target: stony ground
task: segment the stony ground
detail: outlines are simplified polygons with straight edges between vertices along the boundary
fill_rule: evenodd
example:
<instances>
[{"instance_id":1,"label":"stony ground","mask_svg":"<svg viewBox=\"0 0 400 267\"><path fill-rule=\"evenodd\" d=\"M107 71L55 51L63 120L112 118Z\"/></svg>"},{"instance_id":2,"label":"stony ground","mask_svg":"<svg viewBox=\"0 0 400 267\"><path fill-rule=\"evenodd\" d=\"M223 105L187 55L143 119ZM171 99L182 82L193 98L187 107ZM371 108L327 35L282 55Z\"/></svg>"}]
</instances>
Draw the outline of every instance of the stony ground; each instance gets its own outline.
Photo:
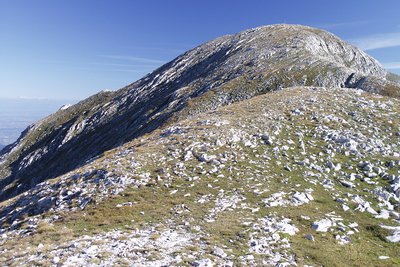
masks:
<instances>
[{"instance_id":1,"label":"stony ground","mask_svg":"<svg viewBox=\"0 0 400 267\"><path fill-rule=\"evenodd\" d=\"M216 111L170 125L106 153L77 170L39 185L22 195L1 204L2 216L1 220L0 263L5 266L304 266L395 266L400 264L400 101L351 89L330 89L305 87L284 89L222 108Z\"/></svg>"}]
</instances>

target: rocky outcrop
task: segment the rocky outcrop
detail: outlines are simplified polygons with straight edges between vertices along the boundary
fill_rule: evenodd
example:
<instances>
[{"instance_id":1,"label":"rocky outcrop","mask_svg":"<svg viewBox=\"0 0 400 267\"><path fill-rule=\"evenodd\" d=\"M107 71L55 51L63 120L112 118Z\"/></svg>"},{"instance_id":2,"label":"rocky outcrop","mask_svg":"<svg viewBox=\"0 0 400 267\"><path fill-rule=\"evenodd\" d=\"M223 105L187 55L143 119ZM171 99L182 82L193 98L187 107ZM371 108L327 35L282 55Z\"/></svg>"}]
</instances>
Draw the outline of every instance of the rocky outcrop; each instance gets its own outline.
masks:
<instances>
[{"instance_id":1,"label":"rocky outcrop","mask_svg":"<svg viewBox=\"0 0 400 267\"><path fill-rule=\"evenodd\" d=\"M161 125L207 111L270 91L297 85L336 87L355 87L370 91L393 96L399 96L399 85L386 80L386 72L378 62L357 48L346 43L328 32L308 27L296 25L273 25L249 30L233 35L221 37L190 50L136 82L116 92L102 92L75 105L61 110L26 129L17 142L3 150L0 155L0 200L5 200L20 193L49 178L59 176L100 156L106 151L160 127Z\"/></svg>"}]
</instances>

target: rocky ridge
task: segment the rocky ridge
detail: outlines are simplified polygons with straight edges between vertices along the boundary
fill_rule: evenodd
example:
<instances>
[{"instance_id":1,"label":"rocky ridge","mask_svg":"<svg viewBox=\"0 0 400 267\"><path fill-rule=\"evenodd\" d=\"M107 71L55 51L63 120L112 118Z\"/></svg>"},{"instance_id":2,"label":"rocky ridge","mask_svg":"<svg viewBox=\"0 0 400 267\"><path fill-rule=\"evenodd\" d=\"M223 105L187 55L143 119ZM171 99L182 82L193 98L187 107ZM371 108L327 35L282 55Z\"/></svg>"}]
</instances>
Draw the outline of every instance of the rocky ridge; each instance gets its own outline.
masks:
<instances>
[{"instance_id":1,"label":"rocky ridge","mask_svg":"<svg viewBox=\"0 0 400 267\"><path fill-rule=\"evenodd\" d=\"M138 81L116 92L101 92L73 106L63 109L28 128L21 136L18 141L1 152L0 157L0 199L5 200L24 192L44 180L64 174L100 156L106 151L152 131L162 125L215 109L222 106L281 88L300 85L334 87L355 87L368 91L399 97L399 85L386 79L387 73L377 61L358 49L344 42L335 36L324 31L299 25L272 25L249 30L233 35L224 36L197 47L185 53Z\"/></svg>"},{"instance_id":2,"label":"rocky ridge","mask_svg":"<svg viewBox=\"0 0 400 267\"><path fill-rule=\"evenodd\" d=\"M101 92L73 106L64 107L54 114L29 127L14 144L5 148L0 155L1 198L0 207L0 264L6 266L295 266L344 266L348 265L373 266L395 266L399 264L400 220L400 89L397 76L387 73L376 60L327 32L298 25L272 25L218 38L187 52L140 80L116 92Z\"/></svg>"}]
</instances>

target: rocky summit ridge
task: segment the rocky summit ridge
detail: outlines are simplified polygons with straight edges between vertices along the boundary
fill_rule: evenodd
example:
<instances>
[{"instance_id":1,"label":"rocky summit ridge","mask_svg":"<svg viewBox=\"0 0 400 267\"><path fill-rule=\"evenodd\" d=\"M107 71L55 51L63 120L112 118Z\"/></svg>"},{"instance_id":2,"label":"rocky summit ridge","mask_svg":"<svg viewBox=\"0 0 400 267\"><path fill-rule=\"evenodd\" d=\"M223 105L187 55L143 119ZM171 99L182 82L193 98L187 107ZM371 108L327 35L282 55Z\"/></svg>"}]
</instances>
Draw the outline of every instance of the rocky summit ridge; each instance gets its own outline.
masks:
<instances>
[{"instance_id":1,"label":"rocky summit ridge","mask_svg":"<svg viewBox=\"0 0 400 267\"><path fill-rule=\"evenodd\" d=\"M25 129L17 142L5 148L0 155L0 196L1 250L0 261L4 265L127 266L225 266L352 265L393 266L400 263L397 251L399 247L400 147L399 85L396 76L388 73L376 60L328 32L300 25L272 25L218 38L190 50L136 82L114 92L101 92L73 106L62 109Z\"/></svg>"}]
</instances>

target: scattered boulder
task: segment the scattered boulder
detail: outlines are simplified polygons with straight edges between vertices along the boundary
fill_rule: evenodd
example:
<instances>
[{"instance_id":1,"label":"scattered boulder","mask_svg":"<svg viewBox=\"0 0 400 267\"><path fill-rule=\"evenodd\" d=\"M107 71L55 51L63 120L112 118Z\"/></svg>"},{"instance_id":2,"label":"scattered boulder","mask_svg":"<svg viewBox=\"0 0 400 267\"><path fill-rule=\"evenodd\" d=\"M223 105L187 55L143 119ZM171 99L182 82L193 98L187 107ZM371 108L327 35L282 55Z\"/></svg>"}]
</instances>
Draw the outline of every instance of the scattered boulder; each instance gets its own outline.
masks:
<instances>
[{"instance_id":1,"label":"scattered boulder","mask_svg":"<svg viewBox=\"0 0 400 267\"><path fill-rule=\"evenodd\" d=\"M313 222L312 225L311 224L313 230L320 232L327 232L333 225L332 221L329 219L321 219L321 220Z\"/></svg>"}]
</instances>

